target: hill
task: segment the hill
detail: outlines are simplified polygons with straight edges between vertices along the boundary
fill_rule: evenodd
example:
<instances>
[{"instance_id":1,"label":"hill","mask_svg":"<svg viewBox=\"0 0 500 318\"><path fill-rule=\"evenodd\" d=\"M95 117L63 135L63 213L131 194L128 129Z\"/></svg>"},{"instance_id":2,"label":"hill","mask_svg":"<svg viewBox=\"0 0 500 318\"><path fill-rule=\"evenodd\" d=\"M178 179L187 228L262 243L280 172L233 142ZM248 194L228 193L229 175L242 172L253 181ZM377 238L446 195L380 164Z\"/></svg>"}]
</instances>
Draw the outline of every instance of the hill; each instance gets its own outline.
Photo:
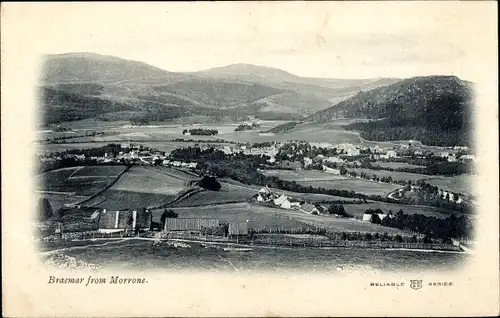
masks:
<instances>
[{"instance_id":1,"label":"hill","mask_svg":"<svg viewBox=\"0 0 500 318\"><path fill-rule=\"evenodd\" d=\"M42 125L47 125L90 118L99 118L107 121L120 120L130 121L135 124L144 124L168 121L176 118L194 116L209 116L215 121L223 120L241 120L251 116L263 119L286 120L301 120L315 111L323 109L349 97L361 90L386 85L391 79L357 80L303 78L278 69L246 64L236 64L194 73L177 73L166 71L142 62L93 53L69 53L65 54L46 55L42 66L41 83Z\"/></svg>"},{"instance_id":2,"label":"hill","mask_svg":"<svg viewBox=\"0 0 500 318\"><path fill-rule=\"evenodd\" d=\"M364 138L372 140L405 140L412 139L419 140L426 144L443 146L465 144L469 143L469 134L472 122L472 103L473 89L471 83L461 80L454 76L429 76L406 79L384 87L376 88L366 92L360 92L354 96L331 107L320 111L308 117L305 121L323 122L339 118L366 118L375 120L365 123L356 123L346 126L346 128L361 131Z\"/></svg>"},{"instance_id":3,"label":"hill","mask_svg":"<svg viewBox=\"0 0 500 318\"><path fill-rule=\"evenodd\" d=\"M115 84L126 81L128 82L136 80L155 79L171 82L184 78L185 76L179 73L169 72L155 67L142 62L124 59L112 56L93 53L67 53L63 54L46 55L45 60L43 64L41 78L42 82L46 84L57 83L70 83L89 82Z\"/></svg>"}]
</instances>

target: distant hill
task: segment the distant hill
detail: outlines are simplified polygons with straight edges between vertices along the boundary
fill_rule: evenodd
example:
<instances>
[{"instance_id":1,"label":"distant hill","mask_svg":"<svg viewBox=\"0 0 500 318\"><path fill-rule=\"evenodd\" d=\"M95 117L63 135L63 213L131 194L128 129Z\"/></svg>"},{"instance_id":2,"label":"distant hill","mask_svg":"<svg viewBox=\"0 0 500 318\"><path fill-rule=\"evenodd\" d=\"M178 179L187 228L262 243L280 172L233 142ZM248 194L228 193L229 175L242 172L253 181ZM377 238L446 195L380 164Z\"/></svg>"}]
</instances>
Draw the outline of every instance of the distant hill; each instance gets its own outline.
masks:
<instances>
[{"instance_id":1,"label":"distant hill","mask_svg":"<svg viewBox=\"0 0 500 318\"><path fill-rule=\"evenodd\" d=\"M179 73L169 72L141 62L123 59L117 57L92 53L68 53L62 54L46 55L42 70L41 79L44 84L65 83L78 83L83 82L87 83L116 84L123 82L128 82L138 80L153 79L161 79L167 82L172 82L186 77Z\"/></svg>"},{"instance_id":2,"label":"distant hill","mask_svg":"<svg viewBox=\"0 0 500 318\"><path fill-rule=\"evenodd\" d=\"M199 77L219 78L224 78L236 80L243 80L253 82L260 82L264 81L279 82L296 81L300 79L300 77L279 69L267 67L248 64L239 63L237 64L233 64L221 67L217 67L202 71L190 73Z\"/></svg>"},{"instance_id":3,"label":"distant hill","mask_svg":"<svg viewBox=\"0 0 500 318\"><path fill-rule=\"evenodd\" d=\"M472 84L453 76L430 76L405 79L390 85L359 93L354 96L331 107L320 111L308 117L305 121L322 122L332 120L336 118L365 118L378 120L365 123L348 124L347 128L362 131L362 136L367 139L376 140L417 139L427 144L438 145L452 145L469 143L469 134L472 121L472 101L473 95Z\"/></svg>"},{"instance_id":4,"label":"distant hill","mask_svg":"<svg viewBox=\"0 0 500 318\"><path fill-rule=\"evenodd\" d=\"M290 120L301 120L314 112L331 106L336 102L347 99L361 90L366 90L393 82L393 79L352 80L303 78L279 69L247 64L237 64L191 73L178 73L166 71L142 62L93 53L68 53L62 54L46 55L42 67L40 89L42 106L41 113L50 117L43 117L42 125L56 124L60 122L92 118L111 120L128 120L135 123L147 123L191 116L211 117L213 121L232 119L244 119L249 116L265 119Z\"/></svg>"}]
</instances>

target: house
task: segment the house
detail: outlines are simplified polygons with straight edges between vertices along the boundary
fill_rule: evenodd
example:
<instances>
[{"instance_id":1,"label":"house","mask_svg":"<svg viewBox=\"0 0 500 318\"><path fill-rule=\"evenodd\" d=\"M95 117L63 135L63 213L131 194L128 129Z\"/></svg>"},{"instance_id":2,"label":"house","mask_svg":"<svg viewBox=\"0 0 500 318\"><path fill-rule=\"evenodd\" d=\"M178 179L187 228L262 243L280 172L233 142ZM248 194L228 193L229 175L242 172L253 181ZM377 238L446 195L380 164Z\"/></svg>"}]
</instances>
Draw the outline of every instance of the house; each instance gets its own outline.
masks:
<instances>
[{"instance_id":1,"label":"house","mask_svg":"<svg viewBox=\"0 0 500 318\"><path fill-rule=\"evenodd\" d=\"M304 162L304 167L308 167L308 166L312 165L313 161L312 159L308 157L305 157L303 158Z\"/></svg>"},{"instance_id":2,"label":"house","mask_svg":"<svg viewBox=\"0 0 500 318\"><path fill-rule=\"evenodd\" d=\"M388 150L386 154L388 158L393 158L397 157L397 152L394 150Z\"/></svg>"},{"instance_id":3,"label":"house","mask_svg":"<svg viewBox=\"0 0 500 318\"><path fill-rule=\"evenodd\" d=\"M267 200L260 194L262 193L258 193L257 198L257 202L263 202Z\"/></svg>"},{"instance_id":4,"label":"house","mask_svg":"<svg viewBox=\"0 0 500 318\"><path fill-rule=\"evenodd\" d=\"M197 168L198 163L194 162L191 162L187 164L187 167L193 169Z\"/></svg>"},{"instance_id":5,"label":"house","mask_svg":"<svg viewBox=\"0 0 500 318\"><path fill-rule=\"evenodd\" d=\"M324 165L321 167L323 167L323 171L327 173L336 174L334 175L339 175L341 174L339 169L330 168Z\"/></svg>"},{"instance_id":6,"label":"house","mask_svg":"<svg viewBox=\"0 0 500 318\"><path fill-rule=\"evenodd\" d=\"M469 160L471 161L475 161L475 156L471 154L466 154L468 155L463 155L459 157L460 160L465 161Z\"/></svg>"},{"instance_id":7,"label":"house","mask_svg":"<svg viewBox=\"0 0 500 318\"><path fill-rule=\"evenodd\" d=\"M307 203L300 205L300 211L306 213L315 215L319 215L320 213L320 212L314 205Z\"/></svg>"},{"instance_id":8,"label":"house","mask_svg":"<svg viewBox=\"0 0 500 318\"><path fill-rule=\"evenodd\" d=\"M268 195L272 194L272 191L266 186L262 188L258 191L259 194L263 194Z\"/></svg>"},{"instance_id":9,"label":"house","mask_svg":"<svg viewBox=\"0 0 500 318\"><path fill-rule=\"evenodd\" d=\"M362 220L367 222L371 222L371 219L373 214L371 213L364 213L362 219ZM380 213L376 214L379 216L380 220L382 220L388 215L386 214Z\"/></svg>"},{"instance_id":10,"label":"house","mask_svg":"<svg viewBox=\"0 0 500 318\"><path fill-rule=\"evenodd\" d=\"M99 233L108 233L119 232L129 230L133 231L134 230L138 231L143 230L143 231L151 229L152 221L152 215L150 211L146 209L137 211L138 210L126 210L108 211L104 208L99 215L98 228Z\"/></svg>"},{"instance_id":11,"label":"house","mask_svg":"<svg viewBox=\"0 0 500 318\"><path fill-rule=\"evenodd\" d=\"M179 161L175 161L171 163L173 164L172 165L176 167L180 167L182 163Z\"/></svg>"},{"instance_id":12,"label":"house","mask_svg":"<svg viewBox=\"0 0 500 318\"><path fill-rule=\"evenodd\" d=\"M282 208L287 209L291 209L291 203L288 197L284 195L281 195L279 198L275 199L274 200L274 204L281 207Z\"/></svg>"},{"instance_id":13,"label":"house","mask_svg":"<svg viewBox=\"0 0 500 318\"><path fill-rule=\"evenodd\" d=\"M345 160L338 157L329 157L324 160L325 161L329 162L331 163L342 164L346 161Z\"/></svg>"}]
</instances>

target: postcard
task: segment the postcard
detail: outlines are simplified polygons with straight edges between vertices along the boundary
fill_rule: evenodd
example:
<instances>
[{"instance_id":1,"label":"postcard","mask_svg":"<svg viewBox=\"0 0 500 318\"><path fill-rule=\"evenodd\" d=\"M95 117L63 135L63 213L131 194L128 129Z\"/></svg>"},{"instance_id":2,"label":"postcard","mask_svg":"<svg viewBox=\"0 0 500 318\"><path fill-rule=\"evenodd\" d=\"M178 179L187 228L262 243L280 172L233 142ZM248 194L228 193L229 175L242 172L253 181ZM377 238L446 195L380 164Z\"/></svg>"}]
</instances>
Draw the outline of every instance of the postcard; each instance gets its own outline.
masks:
<instances>
[{"instance_id":1,"label":"postcard","mask_svg":"<svg viewBox=\"0 0 500 318\"><path fill-rule=\"evenodd\" d=\"M498 63L496 3L487 1L447 2L344 2L29 3L2 3L2 220L3 316L10 317L261 316L468 316L499 315Z\"/></svg>"}]
</instances>

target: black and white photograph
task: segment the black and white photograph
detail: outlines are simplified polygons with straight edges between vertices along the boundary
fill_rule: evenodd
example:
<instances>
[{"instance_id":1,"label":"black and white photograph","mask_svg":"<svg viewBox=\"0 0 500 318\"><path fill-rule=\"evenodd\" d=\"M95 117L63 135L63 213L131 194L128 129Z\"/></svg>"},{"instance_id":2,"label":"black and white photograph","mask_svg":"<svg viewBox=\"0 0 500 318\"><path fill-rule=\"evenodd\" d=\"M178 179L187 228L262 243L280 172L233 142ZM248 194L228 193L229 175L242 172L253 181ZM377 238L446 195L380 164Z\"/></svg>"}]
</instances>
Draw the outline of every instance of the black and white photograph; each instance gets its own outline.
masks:
<instances>
[{"instance_id":1,"label":"black and white photograph","mask_svg":"<svg viewBox=\"0 0 500 318\"><path fill-rule=\"evenodd\" d=\"M183 3L131 10L132 6L89 3L79 15L76 6L65 14L47 13L45 41L38 48L31 143L33 164L29 172L32 188L29 239L42 266L55 273L46 278L48 285L146 284L149 278L99 275L104 271L159 271L165 273L224 273L242 275L269 273L275 275L368 273L374 275L416 273L443 274L464 269L477 254L483 241L476 222L487 214L480 199L486 188L479 183L481 163L489 160L478 145L480 80L469 61L474 32L460 31L479 17L467 14L466 4L444 3L433 13L426 5L386 3L396 14L376 14L368 7L381 8L384 3L338 2L315 3L254 3L213 4ZM402 281L369 280L365 287L422 289L453 287L457 280L427 281L406 276ZM59 270L74 272L77 276L57 274Z\"/></svg>"}]
</instances>

